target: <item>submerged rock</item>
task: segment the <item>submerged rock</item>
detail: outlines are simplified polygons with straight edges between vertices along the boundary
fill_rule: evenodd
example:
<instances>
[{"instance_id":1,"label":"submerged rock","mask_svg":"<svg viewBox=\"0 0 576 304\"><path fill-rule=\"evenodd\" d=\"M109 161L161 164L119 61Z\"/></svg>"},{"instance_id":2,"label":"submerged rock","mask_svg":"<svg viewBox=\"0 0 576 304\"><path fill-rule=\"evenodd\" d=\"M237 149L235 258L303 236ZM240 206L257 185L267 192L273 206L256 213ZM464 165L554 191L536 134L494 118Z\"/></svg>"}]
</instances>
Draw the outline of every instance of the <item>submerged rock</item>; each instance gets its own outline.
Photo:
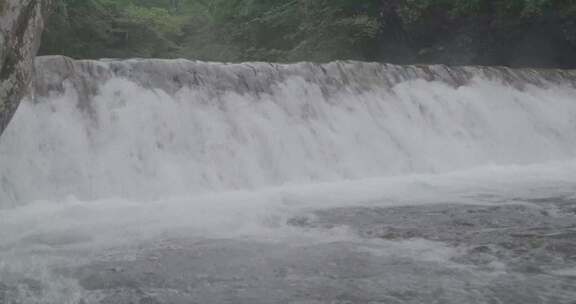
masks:
<instances>
[{"instance_id":1,"label":"submerged rock","mask_svg":"<svg viewBox=\"0 0 576 304\"><path fill-rule=\"evenodd\" d=\"M26 93L31 79L34 59L39 46L41 34L49 8L53 0L1 0L0 5L0 135L5 129L16 110L19 103Z\"/></svg>"}]
</instances>

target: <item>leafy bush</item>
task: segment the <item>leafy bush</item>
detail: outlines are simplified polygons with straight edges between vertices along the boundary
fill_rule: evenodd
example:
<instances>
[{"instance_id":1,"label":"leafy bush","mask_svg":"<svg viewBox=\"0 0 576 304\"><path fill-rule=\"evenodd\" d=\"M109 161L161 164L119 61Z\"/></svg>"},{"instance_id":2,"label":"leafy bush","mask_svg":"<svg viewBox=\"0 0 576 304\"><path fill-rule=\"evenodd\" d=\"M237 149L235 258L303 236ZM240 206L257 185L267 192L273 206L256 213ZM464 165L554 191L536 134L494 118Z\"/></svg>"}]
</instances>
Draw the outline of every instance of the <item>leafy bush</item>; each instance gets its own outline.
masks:
<instances>
[{"instance_id":1,"label":"leafy bush","mask_svg":"<svg viewBox=\"0 0 576 304\"><path fill-rule=\"evenodd\" d=\"M59 0L58 10L51 19L41 50L42 54L61 54L81 58L118 57L182 57L194 59L224 61L299 61L303 60L322 61L347 59L395 61L388 49L396 47L400 62L420 62L437 61L451 63L449 52L466 52L501 53L510 52L522 38L541 26L554 25L551 31L564 37L557 44L576 46L576 1L570 0L161 0ZM465 63L485 62L477 58L479 54L467 54ZM503 60L488 60L488 63L502 64ZM503 58L513 55L498 55Z\"/></svg>"}]
</instances>

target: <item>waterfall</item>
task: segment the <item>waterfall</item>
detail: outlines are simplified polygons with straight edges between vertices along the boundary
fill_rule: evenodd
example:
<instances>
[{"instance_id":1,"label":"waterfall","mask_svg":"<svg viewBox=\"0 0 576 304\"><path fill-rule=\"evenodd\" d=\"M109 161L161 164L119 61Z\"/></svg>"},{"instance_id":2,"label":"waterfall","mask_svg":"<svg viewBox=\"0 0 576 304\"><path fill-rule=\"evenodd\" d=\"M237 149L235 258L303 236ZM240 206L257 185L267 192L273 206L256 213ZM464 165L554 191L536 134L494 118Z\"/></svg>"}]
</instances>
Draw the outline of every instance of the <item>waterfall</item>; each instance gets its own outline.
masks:
<instances>
[{"instance_id":1,"label":"waterfall","mask_svg":"<svg viewBox=\"0 0 576 304\"><path fill-rule=\"evenodd\" d=\"M152 199L164 196L191 195L240 190L418 174L436 174L492 166L525 165L573 159L576 155L576 71L514 69L491 67L401 66L373 63L348 62L279 64L261 63L224 64L177 60L139 59L124 60L78 61L58 56L37 58L34 94L23 103L0 141L0 206L12 206L39 200L59 199L72 196L85 200L112 198Z\"/></svg>"}]
</instances>

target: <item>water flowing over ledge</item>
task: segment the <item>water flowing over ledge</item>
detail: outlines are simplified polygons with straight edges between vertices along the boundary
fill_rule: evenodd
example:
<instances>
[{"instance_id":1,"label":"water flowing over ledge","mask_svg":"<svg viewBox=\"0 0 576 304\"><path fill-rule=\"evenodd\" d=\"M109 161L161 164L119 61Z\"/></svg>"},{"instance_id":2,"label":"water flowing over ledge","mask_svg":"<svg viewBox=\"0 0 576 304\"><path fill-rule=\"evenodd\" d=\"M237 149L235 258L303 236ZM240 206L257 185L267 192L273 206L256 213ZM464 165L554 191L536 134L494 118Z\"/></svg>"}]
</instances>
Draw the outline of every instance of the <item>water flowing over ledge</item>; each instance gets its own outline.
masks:
<instances>
[{"instance_id":1,"label":"water flowing over ledge","mask_svg":"<svg viewBox=\"0 0 576 304\"><path fill-rule=\"evenodd\" d=\"M0 143L0 206L8 206L41 199L58 199L71 195L84 199L116 197L152 199L163 196L244 190L289 184L303 184L424 173L440 173L494 165L520 165L572 159L576 154L576 71L513 69L491 67L401 66L355 62L338 62L323 64L302 63L285 65L264 63L225 64L172 60L127 60L78 61L53 55L36 59L35 99L23 103Z\"/></svg>"},{"instance_id":2,"label":"water flowing over ledge","mask_svg":"<svg viewBox=\"0 0 576 304\"><path fill-rule=\"evenodd\" d=\"M344 90L355 90L359 92L376 88L391 88L400 83L413 80L438 81L454 87L466 85L476 78L494 81L521 89L528 84L543 87L558 85L576 86L576 70L528 69L513 69L502 67L450 67L442 65L419 65L403 66L387 64L347 61L318 64L305 62L293 64L279 64L260 62L233 64L214 63L183 60L143 59L94 61L90 60L75 60L61 56L44 56L37 59L36 91L41 96L46 96L55 91L64 92L64 81L70 81L85 99L97 93L102 84L114 78L124 78L146 88L163 90L170 95L183 88L208 88L215 93L231 92L253 94L271 92L273 88L291 78L298 77L307 82L319 86L323 93L332 93Z\"/></svg>"}]
</instances>

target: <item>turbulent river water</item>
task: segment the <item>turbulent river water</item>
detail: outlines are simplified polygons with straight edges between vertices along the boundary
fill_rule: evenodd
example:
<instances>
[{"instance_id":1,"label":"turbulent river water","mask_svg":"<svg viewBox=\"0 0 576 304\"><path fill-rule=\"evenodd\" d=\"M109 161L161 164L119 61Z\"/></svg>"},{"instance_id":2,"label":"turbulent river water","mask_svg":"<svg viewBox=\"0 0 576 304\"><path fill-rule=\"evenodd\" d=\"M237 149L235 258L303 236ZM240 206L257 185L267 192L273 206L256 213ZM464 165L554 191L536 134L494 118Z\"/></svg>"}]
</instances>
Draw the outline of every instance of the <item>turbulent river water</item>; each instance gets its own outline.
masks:
<instances>
[{"instance_id":1,"label":"turbulent river water","mask_svg":"<svg viewBox=\"0 0 576 304\"><path fill-rule=\"evenodd\" d=\"M230 64L169 60L77 61L58 56L37 58L34 94L23 103L0 141L0 303L497 303L576 303L576 71L476 67L400 66L354 62L280 64L258 63Z\"/></svg>"}]
</instances>

